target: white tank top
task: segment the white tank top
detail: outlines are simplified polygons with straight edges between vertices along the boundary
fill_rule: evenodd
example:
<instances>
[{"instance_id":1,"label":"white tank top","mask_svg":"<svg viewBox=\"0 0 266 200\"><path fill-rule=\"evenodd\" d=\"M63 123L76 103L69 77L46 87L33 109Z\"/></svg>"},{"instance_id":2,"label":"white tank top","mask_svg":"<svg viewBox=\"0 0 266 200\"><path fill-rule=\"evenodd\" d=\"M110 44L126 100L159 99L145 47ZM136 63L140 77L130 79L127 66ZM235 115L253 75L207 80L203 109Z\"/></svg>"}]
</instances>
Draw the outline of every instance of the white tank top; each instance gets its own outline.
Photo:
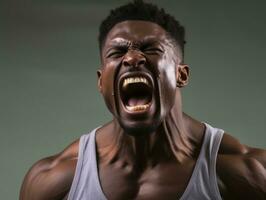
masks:
<instances>
[{"instance_id":1,"label":"white tank top","mask_svg":"<svg viewBox=\"0 0 266 200\"><path fill-rule=\"evenodd\" d=\"M222 200L221 196L219 192L216 175L216 159L221 140L224 132L222 129L213 128L209 124L205 123L206 128L205 133L201 149L191 177L187 186L180 200ZM79 146L79 151L77 164L74 177L71 188L69 193L68 200L108 200L104 194L100 184L97 163L96 155L95 134L97 129L94 129L91 133L81 136Z\"/></svg>"}]
</instances>

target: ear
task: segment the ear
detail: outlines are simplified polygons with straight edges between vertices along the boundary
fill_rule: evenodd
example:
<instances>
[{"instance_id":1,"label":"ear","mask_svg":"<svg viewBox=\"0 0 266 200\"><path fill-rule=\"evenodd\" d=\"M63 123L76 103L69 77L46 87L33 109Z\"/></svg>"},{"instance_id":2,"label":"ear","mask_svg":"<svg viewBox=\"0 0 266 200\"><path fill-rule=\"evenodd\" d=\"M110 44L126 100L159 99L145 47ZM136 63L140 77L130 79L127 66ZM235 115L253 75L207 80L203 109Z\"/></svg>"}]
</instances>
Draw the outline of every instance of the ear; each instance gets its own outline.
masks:
<instances>
[{"instance_id":1,"label":"ear","mask_svg":"<svg viewBox=\"0 0 266 200\"><path fill-rule=\"evenodd\" d=\"M189 74L189 66L185 64L181 64L177 66L176 75L176 79L177 81L176 86L180 88L181 88L187 85L188 84Z\"/></svg>"},{"instance_id":2,"label":"ear","mask_svg":"<svg viewBox=\"0 0 266 200\"><path fill-rule=\"evenodd\" d=\"M98 80L97 84L99 92L103 93L102 92L102 70L100 69L98 70L97 71Z\"/></svg>"}]
</instances>

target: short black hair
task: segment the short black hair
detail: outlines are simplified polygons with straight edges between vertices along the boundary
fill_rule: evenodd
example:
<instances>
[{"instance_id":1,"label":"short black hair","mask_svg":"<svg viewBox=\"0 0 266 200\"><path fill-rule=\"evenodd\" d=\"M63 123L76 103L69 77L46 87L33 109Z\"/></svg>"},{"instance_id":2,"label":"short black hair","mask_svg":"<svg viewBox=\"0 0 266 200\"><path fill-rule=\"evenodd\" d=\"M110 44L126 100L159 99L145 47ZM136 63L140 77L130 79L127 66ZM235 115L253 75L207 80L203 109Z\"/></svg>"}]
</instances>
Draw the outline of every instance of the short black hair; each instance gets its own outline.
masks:
<instances>
[{"instance_id":1,"label":"short black hair","mask_svg":"<svg viewBox=\"0 0 266 200\"><path fill-rule=\"evenodd\" d=\"M180 47L182 54L182 58L184 55L185 35L185 28L171 15L165 12L163 8L159 9L156 5L149 3L143 2L143 0L134 0L134 1L114 9L110 11L110 13L102 22L99 29L99 34L98 38L100 49L101 51L104 44L106 37L108 33L117 23L128 20L140 20L149 21L155 23L159 25L166 30L166 31L176 43Z\"/></svg>"}]
</instances>

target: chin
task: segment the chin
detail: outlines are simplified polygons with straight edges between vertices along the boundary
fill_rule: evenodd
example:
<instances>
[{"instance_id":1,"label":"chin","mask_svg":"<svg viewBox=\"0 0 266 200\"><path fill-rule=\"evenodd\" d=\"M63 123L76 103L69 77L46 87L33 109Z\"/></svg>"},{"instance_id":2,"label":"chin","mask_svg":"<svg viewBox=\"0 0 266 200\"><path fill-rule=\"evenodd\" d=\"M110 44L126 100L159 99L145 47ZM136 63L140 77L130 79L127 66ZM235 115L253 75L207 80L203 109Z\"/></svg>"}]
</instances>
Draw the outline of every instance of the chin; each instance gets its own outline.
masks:
<instances>
[{"instance_id":1,"label":"chin","mask_svg":"<svg viewBox=\"0 0 266 200\"><path fill-rule=\"evenodd\" d=\"M160 123L158 120L146 121L129 121L119 120L119 123L122 128L126 134L128 134L132 136L139 136L143 135L150 134L154 133L158 127L159 127Z\"/></svg>"}]
</instances>

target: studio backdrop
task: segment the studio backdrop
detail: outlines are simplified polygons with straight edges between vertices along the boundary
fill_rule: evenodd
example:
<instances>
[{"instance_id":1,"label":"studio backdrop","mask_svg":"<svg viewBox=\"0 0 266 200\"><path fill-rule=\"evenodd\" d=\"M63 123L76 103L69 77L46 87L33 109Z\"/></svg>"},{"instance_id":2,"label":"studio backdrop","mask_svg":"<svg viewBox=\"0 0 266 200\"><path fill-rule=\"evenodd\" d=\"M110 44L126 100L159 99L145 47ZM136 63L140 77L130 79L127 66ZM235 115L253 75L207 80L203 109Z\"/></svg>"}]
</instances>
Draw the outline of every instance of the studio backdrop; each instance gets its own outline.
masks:
<instances>
[{"instance_id":1,"label":"studio backdrop","mask_svg":"<svg viewBox=\"0 0 266 200\"><path fill-rule=\"evenodd\" d=\"M99 57L97 38L99 25L110 9L122 4L127 1L93 0L51 0L47 1L37 0L31 2L14 0L1 1L0 54L0 150L1 156L0 173L0 193L1 199L10 200L18 199L19 191L24 175L32 164L41 158L60 152L75 139L79 138L83 134L112 119L97 89L97 76L96 71L101 65ZM242 143L262 148L266 148L266 24L266 1L258 0L253 1L207 0L200 1L194 0L157 0L153 2L163 7L180 21L186 28L185 62L190 66L191 73L189 85L182 90L184 112L202 121L223 129L239 139Z\"/></svg>"}]
</instances>

